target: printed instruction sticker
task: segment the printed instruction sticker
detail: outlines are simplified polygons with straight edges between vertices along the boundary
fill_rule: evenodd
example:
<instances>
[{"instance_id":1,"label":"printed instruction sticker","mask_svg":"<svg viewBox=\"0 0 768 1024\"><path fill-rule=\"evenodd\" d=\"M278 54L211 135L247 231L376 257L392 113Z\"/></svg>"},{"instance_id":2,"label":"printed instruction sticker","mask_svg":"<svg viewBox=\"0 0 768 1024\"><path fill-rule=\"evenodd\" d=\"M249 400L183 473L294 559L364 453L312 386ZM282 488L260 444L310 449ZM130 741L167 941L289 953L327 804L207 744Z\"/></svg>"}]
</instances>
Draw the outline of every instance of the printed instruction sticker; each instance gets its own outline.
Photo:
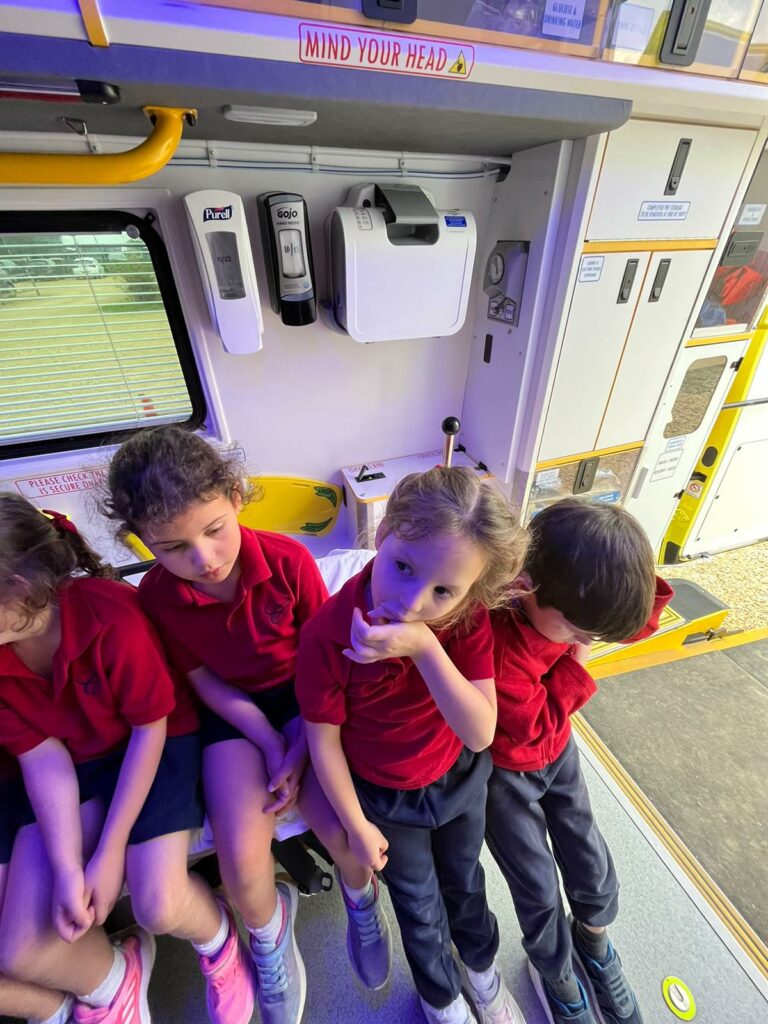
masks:
<instances>
[{"instance_id":1,"label":"printed instruction sticker","mask_svg":"<svg viewBox=\"0 0 768 1024\"><path fill-rule=\"evenodd\" d=\"M644 201L641 205L637 220L642 221L681 221L687 219L691 203L687 201L672 202L660 201Z\"/></svg>"},{"instance_id":2,"label":"printed instruction sticker","mask_svg":"<svg viewBox=\"0 0 768 1024\"><path fill-rule=\"evenodd\" d=\"M581 262L578 282L596 282L600 280L604 264L605 256L584 256Z\"/></svg>"},{"instance_id":3,"label":"printed instruction sticker","mask_svg":"<svg viewBox=\"0 0 768 1024\"><path fill-rule=\"evenodd\" d=\"M761 222L766 210L768 204L745 204L738 222L738 226L758 226Z\"/></svg>"},{"instance_id":4,"label":"printed instruction sticker","mask_svg":"<svg viewBox=\"0 0 768 1024\"><path fill-rule=\"evenodd\" d=\"M20 494L30 499L50 497L75 492L90 490L106 477L106 468L76 470L44 476L14 480Z\"/></svg>"},{"instance_id":5,"label":"printed instruction sticker","mask_svg":"<svg viewBox=\"0 0 768 1024\"><path fill-rule=\"evenodd\" d=\"M668 439L667 443L665 447L665 451L670 451L682 449L685 443L686 435L679 435Z\"/></svg>"},{"instance_id":6,"label":"printed instruction sticker","mask_svg":"<svg viewBox=\"0 0 768 1024\"><path fill-rule=\"evenodd\" d=\"M542 24L542 35L578 40L581 34L586 0L546 0Z\"/></svg>"},{"instance_id":7,"label":"printed instruction sticker","mask_svg":"<svg viewBox=\"0 0 768 1024\"><path fill-rule=\"evenodd\" d=\"M682 448L675 450L662 452L657 461L650 478L651 483L663 480L673 476L682 456Z\"/></svg>"},{"instance_id":8,"label":"printed instruction sticker","mask_svg":"<svg viewBox=\"0 0 768 1024\"><path fill-rule=\"evenodd\" d=\"M615 48L644 52L650 39L655 19L655 12L653 8L643 6L631 3L623 3L619 7L611 45Z\"/></svg>"},{"instance_id":9,"label":"printed instruction sticker","mask_svg":"<svg viewBox=\"0 0 768 1024\"><path fill-rule=\"evenodd\" d=\"M541 488L554 489L560 486L560 468L553 468L555 469L543 470L538 472L535 477L534 485L537 489Z\"/></svg>"},{"instance_id":10,"label":"printed instruction sticker","mask_svg":"<svg viewBox=\"0 0 768 1024\"><path fill-rule=\"evenodd\" d=\"M382 32L325 23L313 23L301 22L298 27L299 60L304 63L460 80L469 79L474 62L474 46L465 42L457 43L447 40Z\"/></svg>"}]
</instances>

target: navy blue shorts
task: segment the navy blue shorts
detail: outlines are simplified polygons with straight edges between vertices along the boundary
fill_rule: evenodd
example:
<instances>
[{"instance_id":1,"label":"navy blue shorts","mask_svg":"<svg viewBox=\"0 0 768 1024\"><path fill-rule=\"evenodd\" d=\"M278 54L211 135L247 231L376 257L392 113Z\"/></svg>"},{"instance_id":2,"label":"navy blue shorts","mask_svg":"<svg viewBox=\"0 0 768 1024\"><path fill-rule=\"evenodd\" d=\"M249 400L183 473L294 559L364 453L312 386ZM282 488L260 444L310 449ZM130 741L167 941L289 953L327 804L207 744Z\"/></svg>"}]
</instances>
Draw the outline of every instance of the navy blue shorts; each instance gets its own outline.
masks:
<instances>
[{"instance_id":1,"label":"navy blue shorts","mask_svg":"<svg viewBox=\"0 0 768 1024\"><path fill-rule=\"evenodd\" d=\"M23 779L20 776L0 783L0 865L7 864L10 860L16 834L23 825L29 824L35 820L35 816L25 790Z\"/></svg>"},{"instance_id":2,"label":"navy blue shorts","mask_svg":"<svg viewBox=\"0 0 768 1024\"><path fill-rule=\"evenodd\" d=\"M183 736L170 737L166 740L157 773L144 805L130 833L128 845L135 845L172 833L202 827L204 817L201 783L201 740L199 732ZM97 797L109 808L116 787L125 752L121 751L76 765L80 788L81 803Z\"/></svg>"},{"instance_id":3,"label":"navy blue shorts","mask_svg":"<svg viewBox=\"0 0 768 1024\"><path fill-rule=\"evenodd\" d=\"M275 688L247 695L265 716L273 728L279 731L301 713L295 694L294 679ZM242 732L208 708L204 707L200 710L202 747L225 741L246 738Z\"/></svg>"}]
</instances>

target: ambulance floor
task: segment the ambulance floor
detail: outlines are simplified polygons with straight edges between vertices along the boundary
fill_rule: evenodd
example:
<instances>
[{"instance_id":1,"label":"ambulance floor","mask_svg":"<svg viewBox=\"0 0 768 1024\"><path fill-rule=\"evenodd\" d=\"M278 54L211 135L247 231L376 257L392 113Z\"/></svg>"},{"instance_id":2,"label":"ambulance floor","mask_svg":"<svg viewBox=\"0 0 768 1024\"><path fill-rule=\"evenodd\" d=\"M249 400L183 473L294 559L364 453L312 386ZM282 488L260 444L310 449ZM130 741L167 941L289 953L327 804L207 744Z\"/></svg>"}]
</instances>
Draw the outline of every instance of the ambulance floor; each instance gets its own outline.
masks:
<instances>
[{"instance_id":1,"label":"ambulance floor","mask_svg":"<svg viewBox=\"0 0 768 1024\"><path fill-rule=\"evenodd\" d=\"M763 941L768 944L768 798L765 791L768 760L768 639L599 680L599 692L582 713L591 727Z\"/></svg>"},{"instance_id":2,"label":"ambulance floor","mask_svg":"<svg viewBox=\"0 0 768 1024\"><path fill-rule=\"evenodd\" d=\"M685 980L698 1004L697 1024L758 1024L768 1020L768 986L727 933L722 932L708 907L599 766L590 751L582 748L582 759L597 818L612 850L622 882L622 909L611 933L639 997L646 1024L672 1024L674 1018L661 997L662 980L670 974ZM395 934L393 973L387 988L377 994L366 991L357 984L348 965L345 944L345 916L338 892L300 900L296 934L307 966L308 994L303 1024L360 1024L374 1020L394 1024L418 1024L422 1019L399 939ZM202 982L191 947L175 940L161 939L149 998L156 1024L203 1024L206 1020ZM507 981L525 1013L528 1024L545 1024L546 1019L531 987L510 896L495 865L485 853L490 903L500 919L501 935L500 963ZM384 897L395 933L397 928L385 893Z\"/></svg>"}]
</instances>

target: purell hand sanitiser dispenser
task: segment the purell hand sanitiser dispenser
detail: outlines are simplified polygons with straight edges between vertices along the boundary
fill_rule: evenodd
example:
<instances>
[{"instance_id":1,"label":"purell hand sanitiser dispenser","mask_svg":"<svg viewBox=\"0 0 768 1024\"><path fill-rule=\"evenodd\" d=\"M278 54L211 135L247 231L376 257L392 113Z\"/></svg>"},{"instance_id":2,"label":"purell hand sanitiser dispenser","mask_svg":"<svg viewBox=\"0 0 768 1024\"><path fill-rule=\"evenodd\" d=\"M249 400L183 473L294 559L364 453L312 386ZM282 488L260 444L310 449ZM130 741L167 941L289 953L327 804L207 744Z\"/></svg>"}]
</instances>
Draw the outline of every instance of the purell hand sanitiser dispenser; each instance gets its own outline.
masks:
<instances>
[{"instance_id":1,"label":"purell hand sanitiser dispenser","mask_svg":"<svg viewBox=\"0 0 768 1024\"><path fill-rule=\"evenodd\" d=\"M254 353L261 349L263 328L259 295L250 242L241 197L233 193L217 190L203 190L186 195L184 200L195 243L196 254L205 289L212 321L218 329L225 349L232 354Z\"/></svg>"},{"instance_id":2,"label":"purell hand sanitiser dispenser","mask_svg":"<svg viewBox=\"0 0 768 1024\"><path fill-rule=\"evenodd\" d=\"M313 264L306 203L301 195L284 192L261 194L258 199L260 223L266 257L271 305L274 312L279 314L286 325L299 326L313 323L316 318L316 302Z\"/></svg>"}]
</instances>

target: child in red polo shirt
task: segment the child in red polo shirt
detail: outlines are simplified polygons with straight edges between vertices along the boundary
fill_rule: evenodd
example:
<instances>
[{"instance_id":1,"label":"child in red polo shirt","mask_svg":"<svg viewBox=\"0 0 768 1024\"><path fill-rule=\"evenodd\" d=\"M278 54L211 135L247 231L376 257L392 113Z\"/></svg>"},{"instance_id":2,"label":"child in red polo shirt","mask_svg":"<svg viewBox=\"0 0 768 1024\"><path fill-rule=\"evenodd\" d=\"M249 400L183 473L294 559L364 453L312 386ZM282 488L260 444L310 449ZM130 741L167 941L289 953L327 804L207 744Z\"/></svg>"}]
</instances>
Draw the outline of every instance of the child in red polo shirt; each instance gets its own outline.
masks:
<instances>
[{"instance_id":1,"label":"child in red polo shirt","mask_svg":"<svg viewBox=\"0 0 768 1024\"><path fill-rule=\"evenodd\" d=\"M62 991L57 991L7 977L0 977L0 1018L19 1017L36 1024L66 1024L70 1021L74 1001L72 996ZM0 916L7 882L8 866L18 830L32 815L27 799L17 761L0 748Z\"/></svg>"},{"instance_id":2,"label":"child in red polo shirt","mask_svg":"<svg viewBox=\"0 0 768 1024\"><path fill-rule=\"evenodd\" d=\"M610 853L594 820L569 719L597 690L585 666L592 639L628 643L651 634L657 628L659 614L672 595L670 586L655 576L654 559L648 539L635 519L619 507L566 499L543 510L530 522L530 543L520 584L526 592L509 607L492 613L499 720L491 750L494 766L488 786L486 841L509 885L522 932L534 987L551 1024L641 1024L640 1009L605 929L618 911L618 882ZM573 915L570 927L559 895L558 867ZM589 994L573 972L574 955L584 968Z\"/></svg>"},{"instance_id":3,"label":"child in red polo shirt","mask_svg":"<svg viewBox=\"0 0 768 1024\"><path fill-rule=\"evenodd\" d=\"M352 856L342 829L307 761L306 739L293 689L299 629L324 602L328 594L315 562L304 546L284 536L240 527L236 518L247 496L243 468L234 457L225 457L198 436L175 426L138 432L117 451L110 466L105 514L139 535L158 561L140 583L139 598L160 632L172 662L187 676L203 703L203 771L206 802L224 882L248 929L263 1024L298 1024L306 998L305 969L292 931L298 895L294 886L275 881L271 845L277 811L297 801L302 814L330 852L339 870L348 918L348 950L358 977L371 988L383 987L390 971L391 941L371 870Z\"/></svg>"},{"instance_id":4,"label":"child in red polo shirt","mask_svg":"<svg viewBox=\"0 0 768 1024\"><path fill-rule=\"evenodd\" d=\"M193 940L201 954L212 1020L226 1024L245 1024L251 1015L234 1011L233 990L254 1007L251 974L243 969L236 938L216 966L207 959L206 948L232 920L203 881L187 874L187 853L192 829L202 824L202 806L197 793L199 741L195 708L176 696L157 638L140 610L136 590L105 576L111 572L87 546L70 522L56 512L43 515L21 496L0 493L0 744L19 759L31 808L18 805L20 828L14 840L0 922L0 969L14 977L74 993L76 1024L148 1024L147 988L154 958L154 937L145 930L113 948L101 927L127 878L137 921L151 932L168 933Z\"/></svg>"},{"instance_id":5,"label":"child in red polo shirt","mask_svg":"<svg viewBox=\"0 0 768 1024\"><path fill-rule=\"evenodd\" d=\"M472 1020L450 944L454 941L466 969L481 1024L522 1024L523 1017L506 988L497 965L498 927L486 901L484 874L479 859L484 833L486 784L492 766L486 749L494 734L496 713L491 634L487 608L509 598L509 585L521 567L525 538L502 494L470 470L438 468L404 478L393 491L376 535L377 556L322 607L301 633L296 685L315 769L361 863L384 874L400 927L404 948L427 1021L445 1024L466 1024Z\"/></svg>"}]
</instances>

